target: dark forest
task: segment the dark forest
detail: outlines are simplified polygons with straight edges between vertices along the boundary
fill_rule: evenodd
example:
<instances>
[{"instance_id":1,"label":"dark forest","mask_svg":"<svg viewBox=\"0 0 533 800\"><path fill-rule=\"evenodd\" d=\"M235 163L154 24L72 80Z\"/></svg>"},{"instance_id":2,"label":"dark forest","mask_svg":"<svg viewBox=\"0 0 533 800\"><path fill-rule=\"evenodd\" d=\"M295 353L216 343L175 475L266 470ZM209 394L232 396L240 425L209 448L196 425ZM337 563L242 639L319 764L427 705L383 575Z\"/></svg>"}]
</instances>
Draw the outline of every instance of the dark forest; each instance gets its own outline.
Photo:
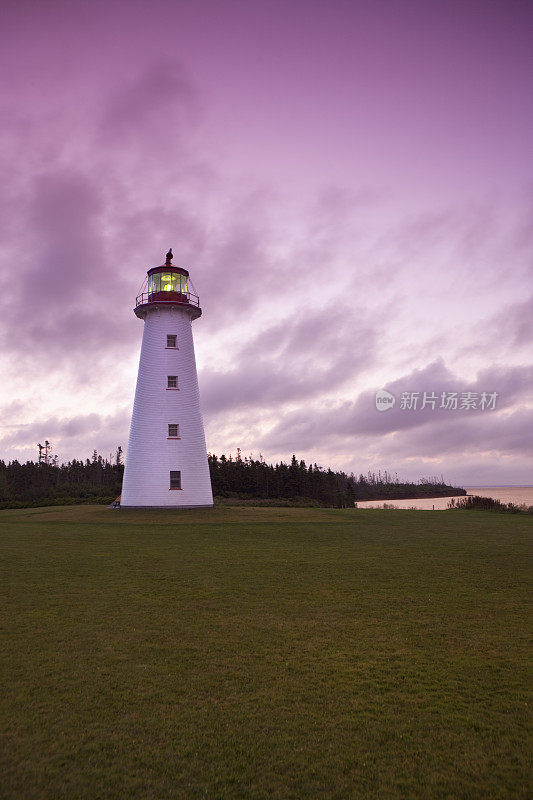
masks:
<instances>
[{"instance_id":1,"label":"dark forest","mask_svg":"<svg viewBox=\"0 0 533 800\"><path fill-rule=\"evenodd\" d=\"M464 489L447 485L441 477L420 478L417 483L400 481L398 476L383 472L356 475L324 468L315 463L309 465L293 456L290 463L267 464L262 458L243 457L239 448L235 456L209 454L208 458L214 497L218 502L229 503L241 501L251 503L313 505L328 507L349 507L362 500L383 500L460 495L467 494ZM114 458L103 458L95 452L92 459L74 460L62 465L29 461L25 463L0 461L0 508L80 503L111 503L120 495L123 475L122 452L119 447Z\"/></svg>"}]
</instances>

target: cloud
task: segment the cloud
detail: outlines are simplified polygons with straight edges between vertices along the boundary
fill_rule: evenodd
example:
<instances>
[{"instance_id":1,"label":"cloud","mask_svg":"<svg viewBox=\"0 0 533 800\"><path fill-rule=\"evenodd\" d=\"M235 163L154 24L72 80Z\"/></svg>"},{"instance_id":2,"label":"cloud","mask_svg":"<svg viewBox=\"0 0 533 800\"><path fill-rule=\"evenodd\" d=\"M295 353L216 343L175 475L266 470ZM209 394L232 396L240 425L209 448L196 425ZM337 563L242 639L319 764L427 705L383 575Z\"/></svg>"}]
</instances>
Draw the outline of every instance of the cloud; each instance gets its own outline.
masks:
<instances>
[{"instance_id":1,"label":"cloud","mask_svg":"<svg viewBox=\"0 0 533 800\"><path fill-rule=\"evenodd\" d=\"M125 440L129 429L129 408L122 408L110 415L102 415L95 413L70 417L59 417L55 416L37 419L29 423L21 423L10 425L0 436L0 447L3 452L9 451L13 453L12 458L36 460L37 443L48 439L52 444L53 452L58 453L60 462L73 458L87 458L95 448L105 456Z\"/></svg>"},{"instance_id":2,"label":"cloud","mask_svg":"<svg viewBox=\"0 0 533 800\"><path fill-rule=\"evenodd\" d=\"M487 336L496 334L498 339L503 340L509 348L520 348L531 344L533 340L533 294L530 297L521 302L510 304L485 323Z\"/></svg>"},{"instance_id":3,"label":"cloud","mask_svg":"<svg viewBox=\"0 0 533 800\"><path fill-rule=\"evenodd\" d=\"M533 453L533 409L522 408L510 414L482 414L466 416L456 418L452 416L440 430L436 425L427 424L391 439L385 449L389 456L404 456L408 452L420 457L441 457L447 455L466 455L470 457L482 453L490 453L496 460L506 455L519 455L529 458Z\"/></svg>"},{"instance_id":4,"label":"cloud","mask_svg":"<svg viewBox=\"0 0 533 800\"><path fill-rule=\"evenodd\" d=\"M97 188L92 180L77 170L65 169L44 173L35 178L27 211L27 226L31 233L26 240L24 250L6 279L10 300L1 324L0 333L4 348L24 359L38 363L41 372L53 364L73 362L75 356L90 353L93 364L102 349L123 344L129 327L124 324L127 308L117 304L120 285L106 258L105 239L102 228L103 202Z\"/></svg>"},{"instance_id":5,"label":"cloud","mask_svg":"<svg viewBox=\"0 0 533 800\"><path fill-rule=\"evenodd\" d=\"M199 96L187 71L179 60L170 58L161 58L148 65L133 79L111 90L102 112L98 140L99 146L117 148L123 153L131 150L142 154L144 170L148 164L161 162L161 158L168 158L170 154L179 155L184 148L188 150L193 131L197 128L199 116ZM169 173L173 173L172 164L168 163Z\"/></svg>"},{"instance_id":6,"label":"cloud","mask_svg":"<svg viewBox=\"0 0 533 800\"><path fill-rule=\"evenodd\" d=\"M367 445L372 439L384 454L418 456L422 454L435 456L454 450L462 453L462 448L484 450L496 450L499 442L506 447L512 446L516 452L528 453L528 440L513 433L520 419L526 424L527 412L520 412L511 423L509 413L515 404L530 402L533 388L533 367L521 368L493 368L482 370L471 382L458 378L447 368L442 359L438 359L423 369L414 371L382 387L396 396L397 402L393 409L382 412L377 411L375 405L375 391L363 391L355 401L331 405L327 408L312 408L292 410L282 415L260 444L265 450L267 445L274 450L307 450L314 448L335 450L339 445L339 441L356 443L361 438ZM478 404L482 392L498 392L496 411L460 409L460 397L463 392L476 393ZM418 393L418 408L412 410L400 408L402 392ZM459 409L453 410L440 407L443 391L447 397L450 392L459 393ZM436 396L435 409L430 403L422 410L424 394Z\"/></svg>"},{"instance_id":7,"label":"cloud","mask_svg":"<svg viewBox=\"0 0 533 800\"><path fill-rule=\"evenodd\" d=\"M296 400L309 399L332 392L347 381L352 380L371 360L375 349L376 335L365 320L357 317L352 310L338 307L332 315L323 309L313 309L294 318L289 317L259 333L236 352L234 368L227 372L204 370L201 375L202 403L205 413L212 414L244 407L271 407L272 403L281 404Z\"/></svg>"}]
</instances>

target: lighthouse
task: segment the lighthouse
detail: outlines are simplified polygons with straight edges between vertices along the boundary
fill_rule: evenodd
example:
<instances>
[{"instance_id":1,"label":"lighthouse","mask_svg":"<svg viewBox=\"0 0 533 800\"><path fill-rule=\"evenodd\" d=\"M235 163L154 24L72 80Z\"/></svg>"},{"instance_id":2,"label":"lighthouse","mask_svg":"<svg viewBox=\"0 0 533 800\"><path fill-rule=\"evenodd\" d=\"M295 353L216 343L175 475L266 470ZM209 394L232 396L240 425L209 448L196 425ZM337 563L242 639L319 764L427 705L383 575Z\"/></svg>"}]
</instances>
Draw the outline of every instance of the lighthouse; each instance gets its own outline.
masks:
<instances>
[{"instance_id":1,"label":"lighthouse","mask_svg":"<svg viewBox=\"0 0 533 800\"><path fill-rule=\"evenodd\" d=\"M144 321L144 327L136 388L120 503L121 507L183 508L213 506L213 501L199 393L191 322L202 315L199 300L187 270L172 264L173 255L170 249L164 265L151 268L134 308L135 315Z\"/></svg>"}]
</instances>

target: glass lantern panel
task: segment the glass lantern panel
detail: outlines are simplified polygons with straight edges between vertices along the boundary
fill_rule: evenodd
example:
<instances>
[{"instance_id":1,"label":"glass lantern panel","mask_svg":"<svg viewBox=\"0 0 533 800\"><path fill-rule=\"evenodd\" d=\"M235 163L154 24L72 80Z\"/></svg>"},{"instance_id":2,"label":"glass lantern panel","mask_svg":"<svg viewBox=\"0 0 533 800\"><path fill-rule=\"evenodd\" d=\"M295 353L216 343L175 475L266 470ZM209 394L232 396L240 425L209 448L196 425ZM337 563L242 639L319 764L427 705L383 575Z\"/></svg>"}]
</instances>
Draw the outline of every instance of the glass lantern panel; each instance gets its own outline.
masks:
<instances>
[{"instance_id":1,"label":"glass lantern panel","mask_svg":"<svg viewBox=\"0 0 533 800\"><path fill-rule=\"evenodd\" d=\"M149 276L149 287L148 289L149 293L156 293L160 291L160 287L161 283L160 279L161 277L159 273Z\"/></svg>"}]
</instances>

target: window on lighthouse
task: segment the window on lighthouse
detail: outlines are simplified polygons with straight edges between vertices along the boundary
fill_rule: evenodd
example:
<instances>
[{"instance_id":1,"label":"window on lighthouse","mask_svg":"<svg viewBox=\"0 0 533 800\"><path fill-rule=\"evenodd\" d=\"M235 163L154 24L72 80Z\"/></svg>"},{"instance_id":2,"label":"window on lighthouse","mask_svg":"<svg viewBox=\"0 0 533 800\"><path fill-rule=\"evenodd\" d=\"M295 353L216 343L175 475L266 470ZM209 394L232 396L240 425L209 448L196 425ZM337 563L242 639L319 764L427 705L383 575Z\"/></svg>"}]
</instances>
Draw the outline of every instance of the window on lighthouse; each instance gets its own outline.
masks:
<instances>
[{"instance_id":1,"label":"window on lighthouse","mask_svg":"<svg viewBox=\"0 0 533 800\"><path fill-rule=\"evenodd\" d=\"M181 471L170 471L170 490L177 489L175 490L181 489Z\"/></svg>"},{"instance_id":2,"label":"window on lighthouse","mask_svg":"<svg viewBox=\"0 0 533 800\"><path fill-rule=\"evenodd\" d=\"M178 387L178 377L176 376L167 376L167 388L172 389L177 389Z\"/></svg>"},{"instance_id":3,"label":"window on lighthouse","mask_svg":"<svg viewBox=\"0 0 533 800\"><path fill-rule=\"evenodd\" d=\"M177 335L168 335L167 333L167 348L176 348L177 346Z\"/></svg>"},{"instance_id":4,"label":"window on lighthouse","mask_svg":"<svg viewBox=\"0 0 533 800\"><path fill-rule=\"evenodd\" d=\"M168 437L171 438L179 438L179 424L168 424Z\"/></svg>"}]
</instances>

